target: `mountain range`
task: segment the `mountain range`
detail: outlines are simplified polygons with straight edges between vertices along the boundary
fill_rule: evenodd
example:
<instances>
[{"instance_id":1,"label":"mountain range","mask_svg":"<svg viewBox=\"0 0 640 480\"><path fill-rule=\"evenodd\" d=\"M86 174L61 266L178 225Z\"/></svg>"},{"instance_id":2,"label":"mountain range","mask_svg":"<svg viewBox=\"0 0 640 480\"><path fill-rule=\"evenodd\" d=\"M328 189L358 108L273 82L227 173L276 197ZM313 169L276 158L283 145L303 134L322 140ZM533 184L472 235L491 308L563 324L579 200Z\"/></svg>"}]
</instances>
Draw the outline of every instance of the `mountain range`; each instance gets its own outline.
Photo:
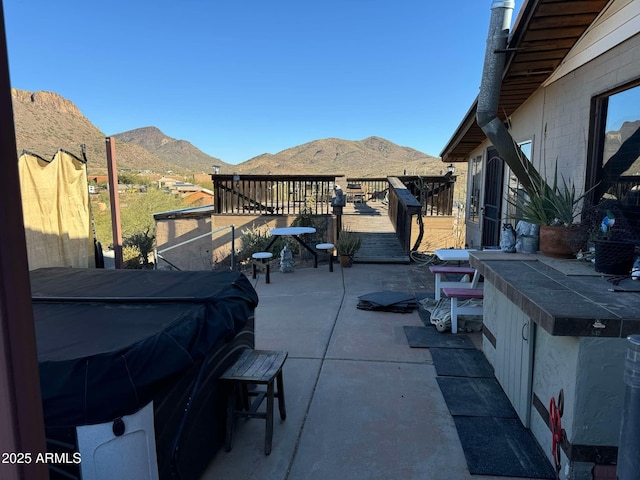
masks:
<instances>
[{"instance_id":1,"label":"mountain range","mask_svg":"<svg viewBox=\"0 0 640 480\"><path fill-rule=\"evenodd\" d=\"M150 171L157 173L173 172L186 175L200 173L212 173L212 165L220 165L220 173L266 174L343 174L351 176L375 176L400 175L405 172L426 175L440 175L444 167L440 159L407 147L399 146L385 139L373 136L357 141L334 138L319 139L272 154L265 153L236 165L226 163L221 159L206 154L186 140L171 138L155 127L149 126L112 135L116 141L116 159L119 170ZM85 145L89 173L96 175L105 173L107 169L106 159L105 134L80 112L76 105L56 93L40 91L34 92L12 89L15 128L18 153L26 150L47 159L51 159L57 150L63 149L81 158L81 145Z\"/></svg>"}]
</instances>

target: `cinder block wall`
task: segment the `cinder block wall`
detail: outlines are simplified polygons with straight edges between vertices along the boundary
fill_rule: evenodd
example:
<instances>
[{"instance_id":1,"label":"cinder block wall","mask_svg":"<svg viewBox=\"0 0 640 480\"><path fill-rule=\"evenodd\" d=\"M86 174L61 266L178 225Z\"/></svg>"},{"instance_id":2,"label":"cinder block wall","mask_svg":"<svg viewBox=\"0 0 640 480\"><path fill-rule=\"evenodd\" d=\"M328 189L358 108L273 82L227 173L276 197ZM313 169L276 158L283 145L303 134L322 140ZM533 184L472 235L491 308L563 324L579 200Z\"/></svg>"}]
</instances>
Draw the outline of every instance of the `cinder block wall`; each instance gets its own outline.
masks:
<instances>
[{"instance_id":1,"label":"cinder block wall","mask_svg":"<svg viewBox=\"0 0 640 480\"><path fill-rule=\"evenodd\" d=\"M211 217L207 215L199 218L179 218L156 220L156 243L158 251L211 232ZM161 254L166 260L181 270L212 270L212 243L210 237L205 237ZM168 262L159 259L157 269L165 269L172 268Z\"/></svg>"}]
</instances>

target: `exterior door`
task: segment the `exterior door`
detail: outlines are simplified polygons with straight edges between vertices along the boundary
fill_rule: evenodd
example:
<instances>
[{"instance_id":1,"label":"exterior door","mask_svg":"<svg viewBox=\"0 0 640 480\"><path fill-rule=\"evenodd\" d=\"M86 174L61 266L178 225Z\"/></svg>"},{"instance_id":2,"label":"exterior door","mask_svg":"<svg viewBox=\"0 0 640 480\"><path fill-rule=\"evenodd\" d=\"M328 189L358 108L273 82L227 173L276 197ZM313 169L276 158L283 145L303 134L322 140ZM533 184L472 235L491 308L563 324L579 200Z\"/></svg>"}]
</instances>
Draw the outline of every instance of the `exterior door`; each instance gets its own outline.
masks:
<instances>
[{"instance_id":1,"label":"exterior door","mask_svg":"<svg viewBox=\"0 0 640 480\"><path fill-rule=\"evenodd\" d=\"M498 246L499 244L501 226L500 222L503 191L504 162L499 156L496 148L489 148L487 152L487 162L486 166L482 230L482 240L481 245L485 247Z\"/></svg>"}]
</instances>

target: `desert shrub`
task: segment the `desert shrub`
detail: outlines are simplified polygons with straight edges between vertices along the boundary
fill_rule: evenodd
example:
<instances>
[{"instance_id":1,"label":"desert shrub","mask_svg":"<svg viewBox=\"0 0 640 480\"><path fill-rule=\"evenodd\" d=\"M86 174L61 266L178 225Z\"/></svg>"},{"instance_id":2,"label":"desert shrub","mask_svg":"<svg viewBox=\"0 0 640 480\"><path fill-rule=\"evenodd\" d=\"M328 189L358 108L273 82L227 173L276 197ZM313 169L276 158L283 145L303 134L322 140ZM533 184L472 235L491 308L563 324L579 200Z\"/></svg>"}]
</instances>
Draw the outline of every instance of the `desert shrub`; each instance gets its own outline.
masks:
<instances>
[{"instance_id":1,"label":"desert shrub","mask_svg":"<svg viewBox=\"0 0 640 480\"><path fill-rule=\"evenodd\" d=\"M295 218L291 224L291 226L301 227L303 226L316 228L316 233L304 236L305 242L313 247L313 245L330 240L326 238L327 228L327 222L325 217L312 214L312 209L305 207L301 211ZM301 247L298 243L293 241L291 247L295 254L300 251ZM307 254L306 250L304 253Z\"/></svg>"},{"instance_id":2,"label":"desert shrub","mask_svg":"<svg viewBox=\"0 0 640 480\"><path fill-rule=\"evenodd\" d=\"M269 232L270 228L266 223L260 226L253 224L251 226L245 229L241 230L242 235L241 240L242 245L240 250L238 253L238 261L244 261L250 259L253 253L264 251L266 245L272 238ZM268 250L270 252L276 257L280 255L280 251L283 249L287 239L282 238L278 238Z\"/></svg>"},{"instance_id":3,"label":"desert shrub","mask_svg":"<svg viewBox=\"0 0 640 480\"><path fill-rule=\"evenodd\" d=\"M155 235L149 235L150 230L147 226L146 231L133 234L123 240L123 247L134 247L139 252L139 262L142 266L142 268L146 268L150 265L149 258L153 250L155 241Z\"/></svg>"},{"instance_id":4,"label":"desert shrub","mask_svg":"<svg viewBox=\"0 0 640 480\"><path fill-rule=\"evenodd\" d=\"M142 268L140 252L136 246L131 245L129 246L124 246L122 251L123 253L123 267L126 269L140 269Z\"/></svg>"},{"instance_id":5,"label":"desert shrub","mask_svg":"<svg viewBox=\"0 0 640 480\"><path fill-rule=\"evenodd\" d=\"M148 229L153 232L155 228L155 222L152 214L185 208L184 199L178 198L154 188L148 188L146 193L120 193L120 204L121 226L123 239L144 231ZM97 239L105 247L113 243L109 191L100 191L92 201L92 213ZM104 209L99 208L98 203L104 204Z\"/></svg>"}]
</instances>

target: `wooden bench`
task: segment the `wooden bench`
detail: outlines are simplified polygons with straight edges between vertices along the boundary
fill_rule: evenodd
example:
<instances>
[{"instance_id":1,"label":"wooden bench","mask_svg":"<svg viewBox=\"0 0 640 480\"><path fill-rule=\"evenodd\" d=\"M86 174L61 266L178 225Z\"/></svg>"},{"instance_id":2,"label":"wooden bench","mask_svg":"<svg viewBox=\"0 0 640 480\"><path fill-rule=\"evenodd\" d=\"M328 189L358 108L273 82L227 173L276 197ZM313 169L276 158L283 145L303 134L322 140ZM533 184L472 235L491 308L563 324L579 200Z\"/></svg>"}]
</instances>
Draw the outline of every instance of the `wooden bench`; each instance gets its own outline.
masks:
<instances>
[{"instance_id":1,"label":"wooden bench","mask_svg":"<svg viewBox=\"0 0 640 480\"><path fill-rule=\"evenodd\" d=\"M451 299L451 329L453 334L457 333L457 316L461 314L464 315L483 315L483 305L463 306L458 306L458 299L483 299L483 290L480 288L458 288L446 287L442 289L445 296Z\"/></svg>"},{"instance_id":2,"label":"wooden bench","mask_svg":"<svg viewBox=\"0 0 640 480\"><path fill-rule=\"evenodd\" d=\"M441 296L441 290L448 287L457 288L477 288L479 273L473 268L467 267L445 266L430 266L429 268L431 272L435 274L435 300L440 300ZM459 281L450 281L444 280L448 274L463 275L463 279ZM471 280L465 280L465 278L470 279Z\"/></svg>"},{"instance_id":3,"label":"wooden bench","mask_svg":"<svg viewBox=\"0 0 640 480\"><path fill-rule=\"evenodd\" d=\"M225 450L230 451L232 447L233 434L235 419L239 417L256 418L266 419L265 448L265 454L270 455L272 446L274 398L278 399L279 412L281 420L286 420L286 412L282 372L282 368L288 355L287 351L269 351L246 349L235 363L227 369L220 379L229 383L228 389L226 438ZM266 385L266 391L254 390L249 390L249 385ZM256 412L266 396L267 402L266 412ZM239 389L242 393L242 409L237 409L238 403L237 393ZM255 400L249 405L248 396L256 396ZM274 381L277 385L277 392L274 388Z\"/></svg>"}]
</instances>

